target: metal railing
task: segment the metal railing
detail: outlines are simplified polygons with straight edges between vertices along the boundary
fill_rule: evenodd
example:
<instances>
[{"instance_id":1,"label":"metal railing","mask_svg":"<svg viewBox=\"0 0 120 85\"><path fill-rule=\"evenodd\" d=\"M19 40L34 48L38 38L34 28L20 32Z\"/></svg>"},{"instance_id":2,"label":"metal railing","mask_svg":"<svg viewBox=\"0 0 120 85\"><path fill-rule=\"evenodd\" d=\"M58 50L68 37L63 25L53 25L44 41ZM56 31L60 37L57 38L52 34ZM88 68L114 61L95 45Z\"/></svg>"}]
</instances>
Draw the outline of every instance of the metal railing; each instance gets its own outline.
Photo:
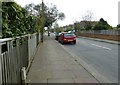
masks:
<instances>
[{"instance_id":1,"label":"metal railing","mask_svg":"<svg viewBox=\"0 0 120 85\"><path fill-rule=\"evenodd\" d=\"M0 39L0 84L7 83L22 83L21 75L21 71L22 67L25 67L27 69L29 66L34 55L38 44L40 40L40 34L39 34L35 33L37 34L28 35L20 37L18 37L14 39L10 38L4 39Z\"/></svg>"}]
</instances>

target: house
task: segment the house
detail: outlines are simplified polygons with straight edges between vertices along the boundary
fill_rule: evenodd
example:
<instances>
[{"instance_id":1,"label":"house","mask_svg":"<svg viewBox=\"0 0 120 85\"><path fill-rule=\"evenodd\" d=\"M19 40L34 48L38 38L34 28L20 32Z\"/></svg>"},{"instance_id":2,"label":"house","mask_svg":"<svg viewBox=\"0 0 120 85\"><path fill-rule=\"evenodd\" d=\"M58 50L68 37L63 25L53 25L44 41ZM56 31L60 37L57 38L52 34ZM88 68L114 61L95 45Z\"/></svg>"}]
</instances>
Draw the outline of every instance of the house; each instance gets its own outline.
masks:
<instances>
[{"instance_id":1,"label":"house","mask_svg":"<svg viewBox=\"0 0 120 85\"><path fill-rule=\"evenodd\" d=\"M90 26L91 26L92 29L98 22L99 21L80 21L82 22L78 22L74 23L74 28L75 26L76 30L84 30Z\"/></svg>"}]
</instances>

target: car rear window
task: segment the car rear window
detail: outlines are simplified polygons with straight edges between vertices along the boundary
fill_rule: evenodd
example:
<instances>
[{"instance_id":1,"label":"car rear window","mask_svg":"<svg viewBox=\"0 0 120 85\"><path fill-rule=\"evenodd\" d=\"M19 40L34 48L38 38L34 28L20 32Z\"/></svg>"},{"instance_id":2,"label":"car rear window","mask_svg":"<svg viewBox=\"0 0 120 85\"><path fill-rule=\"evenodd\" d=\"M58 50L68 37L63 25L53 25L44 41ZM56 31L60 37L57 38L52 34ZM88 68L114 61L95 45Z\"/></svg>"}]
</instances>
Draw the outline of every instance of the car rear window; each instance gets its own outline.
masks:
<instances>
[{"instance_id":1,"label":"car rear window","mask_svg":"<svg viewBox=\"0 0 120 85\"><path fill-rule=\"evenodd\" d=\"M65 33L64 35L65 37L70 36L76 36L73 34L69 33Z\"/></svg>"}]
</instances>

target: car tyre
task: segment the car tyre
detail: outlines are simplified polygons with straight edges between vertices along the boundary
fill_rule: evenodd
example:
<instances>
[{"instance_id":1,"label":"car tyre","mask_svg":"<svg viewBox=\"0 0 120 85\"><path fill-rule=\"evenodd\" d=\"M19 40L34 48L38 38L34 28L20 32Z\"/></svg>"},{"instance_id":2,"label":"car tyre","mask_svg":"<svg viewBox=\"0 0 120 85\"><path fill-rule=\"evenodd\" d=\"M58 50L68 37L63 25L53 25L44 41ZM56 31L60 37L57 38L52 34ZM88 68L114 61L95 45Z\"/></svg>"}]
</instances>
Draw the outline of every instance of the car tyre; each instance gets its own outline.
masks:
<instances>
[{"instance_id":1,"label":"car tyre","mask_svg":"<svg viewBox=\"0 0 120 85\"><path fill-rule=\"evenodd\" d=\"M72 44L76 44L76 42L72 42Z\"/></svg>"},{"instance_id":2,"label":"car tyre","mask_svg":"<svg viewBox=\"0 0 120 85\"><path fill-rule=\"evenodd\" d=\"M61 42L62 46L64 43L62 40Z\"/></svg>"}]
</instances>

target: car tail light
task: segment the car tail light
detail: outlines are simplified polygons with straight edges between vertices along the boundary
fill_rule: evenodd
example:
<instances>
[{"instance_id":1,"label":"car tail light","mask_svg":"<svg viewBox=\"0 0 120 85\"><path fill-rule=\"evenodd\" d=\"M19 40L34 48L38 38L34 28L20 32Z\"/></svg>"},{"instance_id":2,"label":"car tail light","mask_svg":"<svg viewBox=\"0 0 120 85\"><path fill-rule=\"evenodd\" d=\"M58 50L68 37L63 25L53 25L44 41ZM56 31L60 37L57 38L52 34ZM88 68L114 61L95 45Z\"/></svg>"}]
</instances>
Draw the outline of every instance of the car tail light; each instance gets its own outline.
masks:
<instances>
[{"instance_id":1,"label":"car tail light","mask_svg":"<svg viewBox=\"0 0 120 85\"><path fill-rule=\"evenodd\" d=\"M76 40L76 38L73 39Z\"/></svg>"},{"instance_id":2,"label":"car tail light","mask_svg":"<svg viewBox=\"0 0 120 85\"><path fill-rule=\"evenodd\" d=\"M63 39L66 40L68 39Z\"/></svg>"}]
</instances>

